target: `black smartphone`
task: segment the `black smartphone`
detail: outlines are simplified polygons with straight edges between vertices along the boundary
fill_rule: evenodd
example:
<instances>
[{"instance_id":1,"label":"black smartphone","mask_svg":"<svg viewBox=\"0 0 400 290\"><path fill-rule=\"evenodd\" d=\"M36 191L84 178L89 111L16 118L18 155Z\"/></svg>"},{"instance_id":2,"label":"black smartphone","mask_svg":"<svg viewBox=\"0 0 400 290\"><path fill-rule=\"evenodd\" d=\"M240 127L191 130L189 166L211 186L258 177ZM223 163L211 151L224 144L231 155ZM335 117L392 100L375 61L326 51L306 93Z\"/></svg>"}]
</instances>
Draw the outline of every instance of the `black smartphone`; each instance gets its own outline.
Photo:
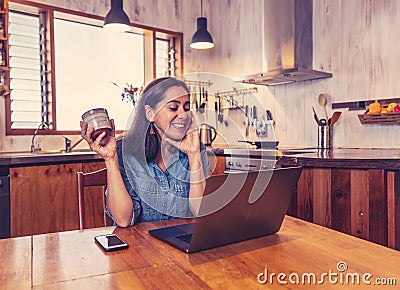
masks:
<instances>
[{"instance_id":1,"label":"black smartphone","mask_svg":"<svg viewBox=\"0 0 400 290\"><path fill-rule=\"evenodd\" d=\"M107 235L103 235L97 236L95 237L95 241L107 252L119 250L128 248L130 246L129 245L115 234L109 234Z\"/></svg>"}]
</instances>

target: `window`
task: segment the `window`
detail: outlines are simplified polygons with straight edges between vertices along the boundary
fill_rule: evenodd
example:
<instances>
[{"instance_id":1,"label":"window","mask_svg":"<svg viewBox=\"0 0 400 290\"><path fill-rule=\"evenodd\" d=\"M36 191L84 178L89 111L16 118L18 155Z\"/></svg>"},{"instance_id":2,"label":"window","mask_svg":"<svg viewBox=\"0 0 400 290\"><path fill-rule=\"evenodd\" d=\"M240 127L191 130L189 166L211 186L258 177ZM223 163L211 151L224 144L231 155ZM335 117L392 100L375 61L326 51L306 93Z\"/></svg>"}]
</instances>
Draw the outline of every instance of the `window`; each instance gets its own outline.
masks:
<instances>
[{"instance_id":1,"label":"window","mask_svg":"<svg viewBox=\"0 0 400 290\"><path fill-rule=\"evenodd\" d=\"M54 28L56 92L57 96L56 107L57 115L56 119L57 129L63 131L76 130L83 113L92 108L101 107L107 108L110 116L115 119L117 129L123 130L133 106L125 102L121 102L121 93L126 83L131 83L135 86L141 86L144 82L144 58L143 35L131 33L113 33L105 30L100 27L73 22L59 19L55 19ZM116 87L113 83L119 84Z\"/></svg>"},{"instance_id":2,"label":"window","mask_svg":"<svg viewBox=\"0 0 400 290\"><path fill-rule=\"evenodd\" d=\"M10 87L10 99L6 106L8 113L6 135L31 134L42 123L50 124L47 134L72 134L80 132L79 121L83 113L89 109L97 107L106 107L117 126L117 130L124 130L133 106L121 100L122 89L128 84L141 86L150 81L152 77L175 76L176 70L183 66L175 61L176 43L181 43L182 34L163 30L161 34L154 28L133 28L130 33L116 34L102 29L103 18L95 16L68 14L47 6L34 8L18 4L15 9L9 11L9 45L10 67L9 73ZM149 37L154 39L154 54L150 44ZM154 59L148 57L155 55Z\"/></svg>"}]
</instances>

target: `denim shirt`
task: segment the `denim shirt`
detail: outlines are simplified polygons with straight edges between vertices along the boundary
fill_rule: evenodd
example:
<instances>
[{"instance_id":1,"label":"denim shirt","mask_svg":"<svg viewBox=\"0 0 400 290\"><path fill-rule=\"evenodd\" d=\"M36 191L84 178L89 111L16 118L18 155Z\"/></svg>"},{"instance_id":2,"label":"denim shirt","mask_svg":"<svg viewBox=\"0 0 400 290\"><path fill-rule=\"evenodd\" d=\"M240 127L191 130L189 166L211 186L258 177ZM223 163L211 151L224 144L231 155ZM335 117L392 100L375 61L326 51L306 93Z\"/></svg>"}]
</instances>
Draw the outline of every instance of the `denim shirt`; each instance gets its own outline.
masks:
<instances>
[{"instance_id":1,"label":"denim shirt","mask_svg":"<svg viewBox=\"0 0 400 290\"><path fill-rule=\"evenodd\" d=\"M117 149L120 171L126 188L133 202L133 216L130 225L142 222L180 218L195 217L189 205L190 173L190 168L187 155L177 149L173 154L165 172L161 170L156 161L147 162L138 160L135 156L123 153L122 142L121 140L117 142ZM201 146L201 156L205 178L207 176L209 162L206 151L204 146ZM111 214L106 207L106 213L112 218ZM106 191L106 196L108 195L108 191Z\"/></svg>"}]
</instances>

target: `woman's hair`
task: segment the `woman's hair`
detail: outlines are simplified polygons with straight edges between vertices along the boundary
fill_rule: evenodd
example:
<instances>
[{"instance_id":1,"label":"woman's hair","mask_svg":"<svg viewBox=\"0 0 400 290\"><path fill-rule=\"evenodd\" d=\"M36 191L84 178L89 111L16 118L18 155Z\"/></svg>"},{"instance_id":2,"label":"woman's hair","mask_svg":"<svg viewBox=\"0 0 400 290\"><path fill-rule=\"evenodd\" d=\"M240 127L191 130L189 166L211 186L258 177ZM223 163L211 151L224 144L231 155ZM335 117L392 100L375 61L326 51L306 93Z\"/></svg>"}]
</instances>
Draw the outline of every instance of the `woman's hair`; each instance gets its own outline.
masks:
<instances>
[{"instance_id":1,"label":"woman's hair","mask_svg":"<svg viewBox=\"0 0 400 290\"><path fill-rule=\"evenodd\" d=\"M171 77L162 77L154 80L145 87L137 103L134 120L130 130L124 138L123 149L123 153L133 154L137 158L149 162L155 159L160 151L160 137L157 131L147 118L146 115L145 105L147 105L154 109L159 102L163 100L165 93L169 88L177 86L185 89L189 94L189 90L184 82Z\"/></svg>"}]
</instances>

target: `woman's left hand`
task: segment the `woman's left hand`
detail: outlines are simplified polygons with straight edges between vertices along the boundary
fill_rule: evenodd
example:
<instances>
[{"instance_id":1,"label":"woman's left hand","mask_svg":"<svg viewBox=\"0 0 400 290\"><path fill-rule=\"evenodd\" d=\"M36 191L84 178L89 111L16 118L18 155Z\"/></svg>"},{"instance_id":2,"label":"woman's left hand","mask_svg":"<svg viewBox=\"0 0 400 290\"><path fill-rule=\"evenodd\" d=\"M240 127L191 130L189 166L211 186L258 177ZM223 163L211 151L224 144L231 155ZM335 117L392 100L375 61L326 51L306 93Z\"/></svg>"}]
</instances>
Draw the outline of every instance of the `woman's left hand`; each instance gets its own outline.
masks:
<instances>
[{"instance_id":1,"label":"woman's left hand","mask_svg":"<svg viewBox=\"0 0 400 290\"><path fill-rule=\"evenodd\" d=\"M193 114L191 114L191 124L185 136L182 140L179 141L173 140L167 137L165 137L165 141L166 141L172 145L177 148L188 156L201 153L200 152L200 140L198 130L195 119Z\"/></svg>"}]
</instances>

